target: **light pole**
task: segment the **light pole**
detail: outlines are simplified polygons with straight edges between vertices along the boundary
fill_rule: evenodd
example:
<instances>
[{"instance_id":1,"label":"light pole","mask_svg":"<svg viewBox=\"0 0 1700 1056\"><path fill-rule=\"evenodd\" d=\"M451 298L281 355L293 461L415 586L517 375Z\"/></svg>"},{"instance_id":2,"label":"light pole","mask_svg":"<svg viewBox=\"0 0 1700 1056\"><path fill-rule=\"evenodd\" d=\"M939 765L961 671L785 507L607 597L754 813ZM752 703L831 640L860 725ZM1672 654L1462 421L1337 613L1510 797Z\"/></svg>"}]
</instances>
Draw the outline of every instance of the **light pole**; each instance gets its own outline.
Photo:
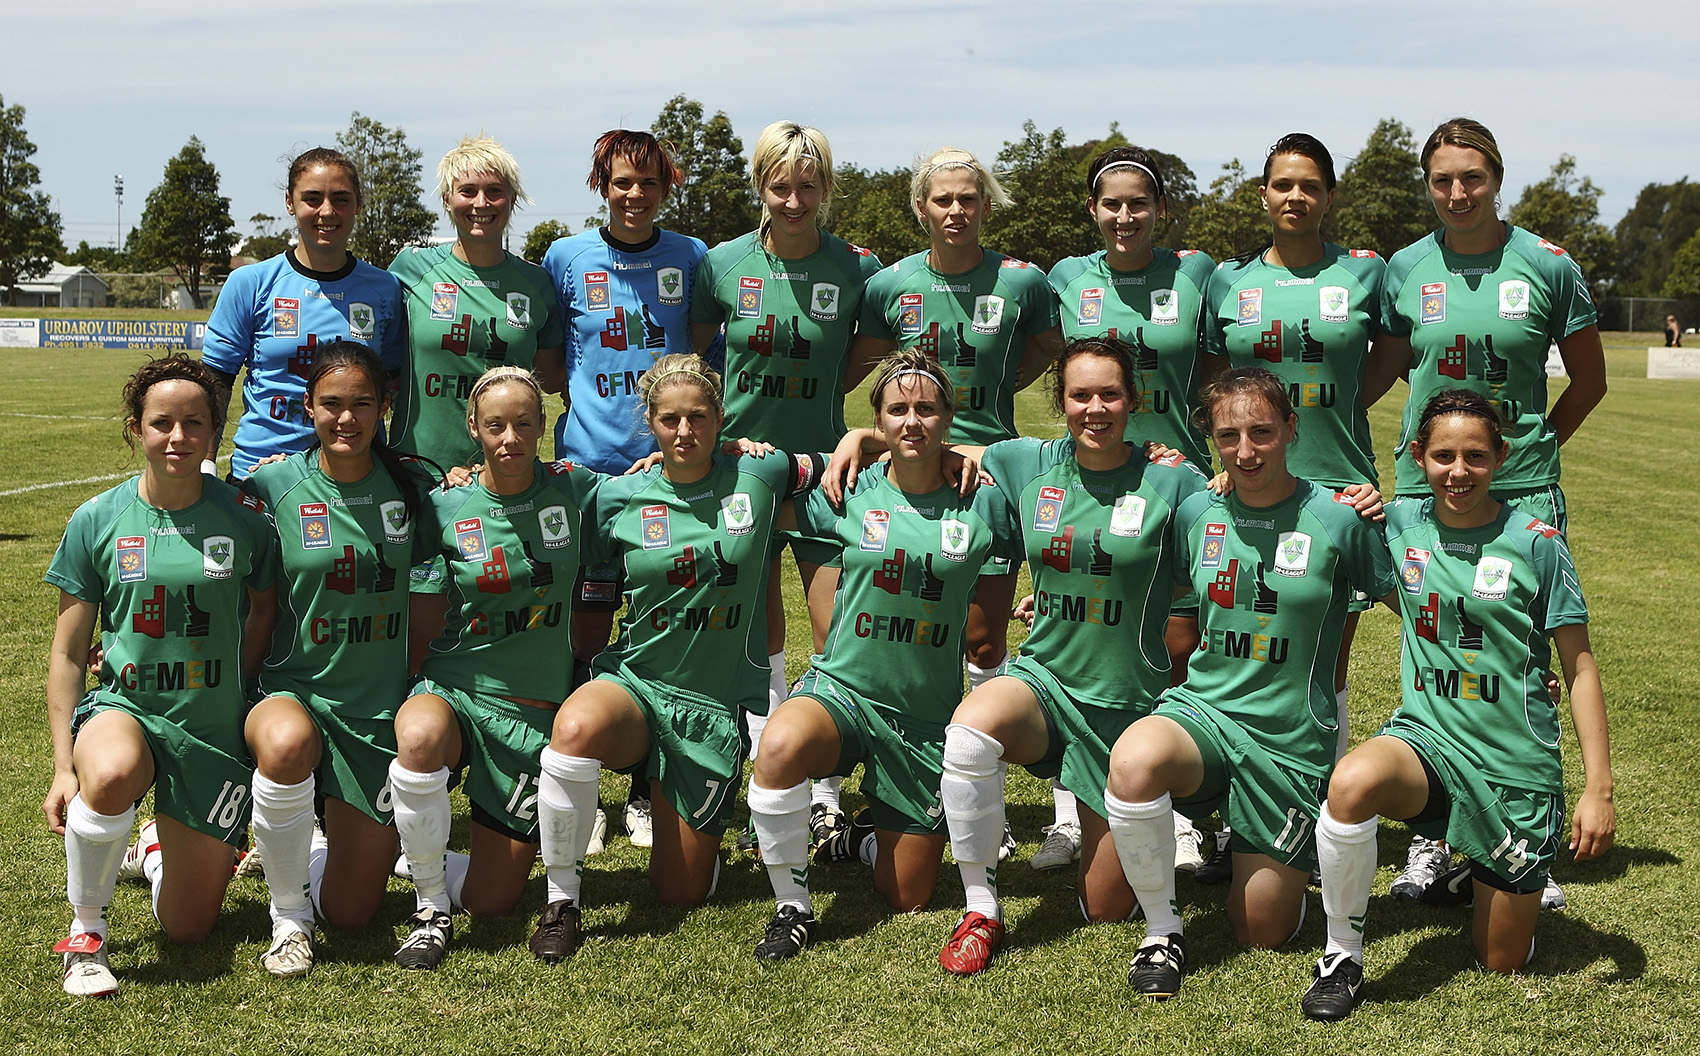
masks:
<instances>
[{"instance_id":1,"label":"light pole","mask_svg":"<svg viewBox=\"0 0 1700 1056\"><path fill-rule=\"evenodd\" d=\"M115 175L114 180L114 188L117 205L117 239L114 247L122 253L124 238L122 224L122 205L124 190L124 179L122 175Z\"/></svg>"}]
</instances>

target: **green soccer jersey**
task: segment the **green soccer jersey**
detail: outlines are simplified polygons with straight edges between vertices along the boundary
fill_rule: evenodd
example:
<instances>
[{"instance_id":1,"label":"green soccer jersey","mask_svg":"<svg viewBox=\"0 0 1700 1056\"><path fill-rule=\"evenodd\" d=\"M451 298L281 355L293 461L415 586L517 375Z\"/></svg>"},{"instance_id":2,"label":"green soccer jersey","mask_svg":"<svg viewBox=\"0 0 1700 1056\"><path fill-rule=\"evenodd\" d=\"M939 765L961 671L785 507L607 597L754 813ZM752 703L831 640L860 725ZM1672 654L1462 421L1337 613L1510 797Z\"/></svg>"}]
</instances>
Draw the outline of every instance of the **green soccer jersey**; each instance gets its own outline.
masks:
<instances>
[{"instance_id":1,"label":"green soccer jersey","mask_svg":"<svg viewBox=\"0 0 1700 1056\"><path fill-rule=\"evenodd\" d=\"M1298 439L1287 449L1289 471L1335 488L1378 480L1362 391L1369 345L1381 329L1383 261L1371 250L1347 250L1329 242L1320 261L1294 270L1266 263L1261 254L1247 260L1233 258L1218 266L1208 286L1206 327L1212 353L1226 357L1233 368L1259 366L1277 375L1286 385L1299 422Z\"/></svg>"},{"instance_id":2,"label":"green soccer jersey","mask_svg":"<svg viewBox=\"0 0 1700 1056\"><path fill-rule=\"evenodd\" d=\"M396 450L421 455L443 466L467 463L479 450L466 428L467 400L473 384L489 367L507 365L532 368L537 349L562 348L565 335L554 283L543 269L509 253L500 265L480 269L457 258L450 245L404 249L388 269L400 279L405 292L410 337L407 376L403 379L392 418Z\"/></svg>"},{"instance_id":3,"label":"green soccer jersey","mask_svg":"<svg viewBox=\"0 0 1700 1056\"><path fill-rule=\"evenodd\" d=\"M321 471L317 449L288 456L283 462L260 465L241 487L262 501L275 526L280 544L282 577L277 624L265 670L346 707L392 714L402 699L407 679L407 621L410 566L434 554L424 533L416 534L399 486L380 463L361 481L341 484ZM421 475L417 490L422 496L430 487Z\"/></svg>"},{"instance_id":4,"label":"green soccer jersey","mask_svg":"<svg viewBox=\"0 0 1700 1056\"><path fill-rule=\"evenodd\" d=\"M950 438L953 442L983 445L1017 436L1013 402L1018 370L1028 338L1058 326L1057 300L1041 268L985 249L980 265L959 275L944 275L928 266L928 251L918 252L877 273L869 282L860 318L860 331L908 347L917 347L940 362L956 386L954 421Z\"/></svg>"},{"instance_id":5,"label":"green soccer jersey","mask_svg":"<svg viewBox=\"0 0 1700 1056\"><path fill-rule=\"evenodd\" d=\"M1033 583L1035 612L1031 632L1020 649L1058 678L1076 701L1097 707L1146 713L1169 683L1170 662L1163 638L1174 593L1172 518L1184 499L1204 489L1207 481L1197 468L1175 456L1152 465L1136 447L1123 467L1102 472L1085 469L1078 462L1073 438L1050 440L1022 438L997 443L986 451L985 467L997 482L1001 505L998 531L1020 536Z\"/></svg>"},{"instance_id":6,"label":"green soccer jersey","mask_svg":"<svg viewBox=\"0 0 1700 1056\"><path fill-rule=\"evenodd\" d=\"M1433 498L1399 500L1387 507L1387 540L1403 591L1402 703L1397 714L1438 733L1490 780L1516 787L1563 793L1558 712L1543 682L1552 660L1548 637L1556 627L1588 622L1587 608L1564 536L1557 529L1503 504L1495 522L1476 529L1449 529L1433 518Z\"/></svg>"},{"instance_id":7,"label":"green soccer jersey","mask_svg":"<svg viewBox=\"0 0 1700 1056\"><path fill-rule=\"evenodd\" d=\"M1199 592L1201 645L1190 661L1186 682L1169 693L1181 698L1196 697L1243 725L1264 749L1297 769L1326 776L1335 761L1337 706L1334 685L1335 662L1353 588L1381 598L1394 589L1395 575L1380 528L1322 486L1300 478L1294 495L1271 507L1250 507L1235 497L1202 492L1184 501L1175 520L1177 577Z\"/></svg>"},{"instance_id":8,"label":"green soccer jersey","mask_svg":"<svg viewBox=\"0 0 1700 1056\"><path fill-rule=\"evenodd\" d=\"M993 487L983 486L966 500L951 486L917 496L900 491L882 463L863 473L838 514L819 491L796 503L800 531L842 546L843 570L823 653L813 664L856 693L899 712L943 726L962 699L963 634L969 603L986 557L1008 550L994 535L991 524L998 501Z\"/></svg>"},{"instance_id":9,"label":"green soccer jersey","mask_svg":"<svg viewBox=\"0 0 1700 1056\"><path fill-rule=\"evenodd\" d=\"M420 674L460 689L506 697L558 702L566 699L571 684L570 599L585 542L580 523L603 477L565 461L535 464L536 480L523 494L498 496L477 483L438 491L430 497L432 545L446 559L448 611L444 632L431 646Z\"/></svg>"},{"instance_id":10,"label":"green soccer jersey","mask_svg":"<svg viewBox=\"0 0 1700 1056\"><path fill-rule=\"evenodd\" d=\"M764 713L767 706L766 580L774 519L783 499L806 489L824 462L817 456L789 456L775 451L764 458L717 456L705 479L675 486L659 468L607 480L585 522L596 552L590 563L622 563L628 602L618 640L598 657L598 671L623 666L650 683L681 686L714 695L728 706Z\"/></svg>"},{"instance_id":11,"label":"green soccer jersey","mask_svg":"<svg viewBox=\"0 0 1700 1056\"><path fill-rule=\"evenodd\" d=\"M1390 332L1411 339L1412 356L1407 379L1411 388L1395 453L1396 493L1401 496L1429 495L1428 484L1408 451L1423 407L1438 391L1464 387L1494 399L1507 423L1506 438L1511 444L1510 456L1494 480L1495 489L1524 490L1558 483L1560 472L1556 432L1547 419L1547 356L1550 345L1596 323L1596 309L1578 265L1563 249L1508 223L1506 243L1488 254L1464 255L1446 250L1438 232L1398 252L1390 259L1383 287L1383 317Z\"/></svg>"},{"instance_id":12,"label":"green soccer jersey","mask_svg":"<svg viewBox=\"0 0 1700 1056\"><path fill-rule=\"evenodd\" d=\"M691 323L724 324L726 330L725 413L724 436L748 436L790 451L831 450L846 431L843 411L846 358L868 281L882 266L873 254L822 231L819 250L804 258L789 261L769 254L754 231L710 250L699 265L692 294Z\"/></svg>"},{"instance_id":13,"label":"green soccer jersey","mask_svg":"<svg viewBox=\"0 0 1700 1056\"><path fill-rule=\"evenodd\" d=\"M248 589L267 590L277 576L277 542L269 523L255 503L226 483L208 477L200 501L180 511L155 508L140 497L135 477L83 503L73 514L44 579L77 599L99 605L102 650L101 686L143 711L171 721L210 743L225 745L232 725L239 732L244 710L241 658Z\"/></svg>"},{"instance_id":14,"label":"green soccer jersey","mask_svg":"<svg viewBox=\"0 0 1700 1056\"><path fill-rule=\"evenodd\" d=\"M1201 434L1191 421L1201 380L1201 358L1205 348L1203 297L1215 264L1208 255L1192 250L1178 251L1156 248L1153 261L1141 270L1126 272L1111 268L1103 251L1059 261L1048 278L1059 299L1062 333L1067 340L1105 335L1124 341L1134 352L1140 398L1139 414L1130 417L1126 439L1137 442L1157 441L1182 452L1198 466L1209 467L1210 456Z\"/></svg>"}]
</instances>

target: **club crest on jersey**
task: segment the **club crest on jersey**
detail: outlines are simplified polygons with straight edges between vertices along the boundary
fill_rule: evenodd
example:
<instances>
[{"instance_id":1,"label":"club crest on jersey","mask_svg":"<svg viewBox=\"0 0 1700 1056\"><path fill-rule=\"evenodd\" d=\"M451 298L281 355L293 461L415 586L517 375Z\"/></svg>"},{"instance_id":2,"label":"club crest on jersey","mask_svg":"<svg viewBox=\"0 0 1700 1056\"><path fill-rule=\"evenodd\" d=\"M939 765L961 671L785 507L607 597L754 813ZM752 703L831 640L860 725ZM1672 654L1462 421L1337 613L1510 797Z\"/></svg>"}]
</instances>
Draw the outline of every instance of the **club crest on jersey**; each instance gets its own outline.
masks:
<instances>
[{"instance_id":1,"label":"club crest on jersey","mask_svg":"<svg viewBox=\"0 0 1700 1056\"><path fill-rule=\"evenodd\" d=\"M452 321L456 319L458 310L458 287L456 283L438 282L433 284L433 291L430 309L430 319L437 321Z\"/></svg>"},{"instance_id":2,"label":"club crest on jersey","mask_svg":"<svg viewBox=\"0 0 1700 1056\"><path fill-rule=\"evenodd\" d=\"M1034 531L1053 533L1058 530L1061 512L1066 495L1065 489L1047 486L1042 486L1039 491L1034 513Z\"/></svg>"},{"instance_id":3,"label":"club crest on jersey","mask_svg":"<svg viewBox=\"0 0 1700 1056\"><path fill-rule=\"evenodd\" d=\"M1349 313L1349 295L1347 289L1341 286L1324 286L1319 291L1319 307L1321 319L1325 322L1336 323L1344 323L1348 321Z\"/></svg>"},{"instance_id":4,"label":"club crest on jersey","mask_svg":"<svg viewBox=\"0 0 1700 1056\"><path fill-rule=\"evenodd\" d=\"M764 280L758 277L740 276L736 315L740 318L758 318L761 314Z\"/></svg>"},{"instance_id":5,"label":"club crest on jersey","mask_svg":"<svg viewBox=\"0 0 1700 1056\"><path fill-rule=\"evenodd\" d=\"M1421 593L1424 581L1427 564L1432 556L1430 551L1407 547L1405 554L1405 558L1400 571L1400 578L1404 589L1407 593L1415 595Z\"/></svg>"},{"instance_id":6,"label":"club crest on jersey","mask_svg":"<svg viewBox=\"0 0 1700 1056\"><path fill-rule=\"evenodd\" d=\"M547 549L559 549L570 545L572 541L569 517L565 506L557 504L546 507L538 512L538 519L543 545Z\"/></svg>"},{"instance_id":7,"label":"club crest on jersey","mask_svg":"<svg viewBox=\"0 0 1700 1056\"><path fill-rule=\"evenodd\" d=\"M1507 598L1513 565L1510 560L1498 557L1484 556L1477 565L1471 591L1472 598L1489 601L1499 601Z\"/></svg>"},{"instance_id":8,"label":"club crest on jersey","mask_svg":"<svg viewBox=\"0 0 1700 1056\"><path fill-rule=\"evenodd\" d=\"M528 330L531 324L531 300L528 294L517 292L509 292L505 298L507 309L507 322L510 327L519 330Z\"/></svg>"},{"instance_id":9,"label":"club crest on jersey","mask_svg":"<svg viewBox=\"0 0 1700 1056\"><path fill-rule=\"evenodd\" d=\"M120 583L144 581L147 577L146 544L146 537L120 537L115 541L116 559Z\"/></svg>"},{"instance_id":10,"label":"club crest on jersey","mask_svg":"<svg viewBox=\"0 0 1700 1056\"><path fill-rule=\"evenodd\" d=\"M828 322L834 321L839 317L840 295L840 286L832 283L815 283L812 288L808 308L808 315L817 321Z\"/></svg>"},{"instance_id":11,"label":"club crest on jersey","mask_svg":"<svg viewBox=\"0 0 1700 1056\"><path fill-rule=\"evenodd\" d=\"M1085 327L1098 325L1102 320L1102 304L1104 292L1103 287L1085 289L1080 292L1077 313L1078 325Z\"/></svg>"},{"instance_id":12,"label":"club crest on jersey","mask_svg":"<svg viewBox=\"0 0 1700 1056\"><path fill-rule=\"evenodd\" d=\"M1112 535L1124 537L1138 537L1142 531L1146 501L1143 497L1132 494L1124 494L1115 501L1112 508L1109 530Z\"/></svg>"},{"instance_id":13,"label":"club crest on jersey","mask_svg":"<svg viewBox=\"0 0 1700 1056\"><path fill-rule=\"evenodd\" d=\"M330 548L333 544L328 507L326 503L310 503L298 505L299 512L302 550L312 550Z\"/></svg>"},{"instance_id":14,"label":"club crest on jersey","mask_svg":"<svg viewBox=\"0 0 1700 1056\"><path fill-rule=\"evenodd\" d=\"M1005 299L991 294L975 298L971 327L973 332L985 335L995 335L1001 329Z\"/></svg>"},{"instance_id":15,"label":"club crest on jersey","mask_svg":"<svg viewBox=\"0 0 1700 1056\"><path fill-rule=\"evenodd\" d=\"M740 536L749 534L754 528L753 504L750 497L747 493L738 492L721 499L725 531L731 536Z\"/></svg>"},{"instance_id":16,"label":"club crest on jersey","mask_svg":"<svg viewBox=\"0 0 1700 1056\"><path fill-rule=\"evenodd\" d=\"M380 511L384 526L386 542L400 544L408 542L411 532L408 513L405 503L399 500L381 502Z\"/></svg>"},{"instance_id":17,"label":"club crest on jersey","mask_svg":"<svg viewBox=\"0 0 1700 1056\"><path fill-rule=\"evenodd\" d=\"M1308 567L1308 559L1312 540L1308 534L1290 530L1279 535L1275 552L1274 571L1283 576L1296 577L1305 575Z\"/></svg>"},{"instance_id":18,"label":"club crest on jersey","mask_svg":"<svg viewBox=\"0 0 1700 1056\"><path fill-rule=\"evenodd\" d=\"M489 556L485 537L480 518L471 518L454 522L455 541L458 550L464 560L486 560Z\"/></svg>"},{"instance_id":19,"label":"club crest on jersey","mask_svg":"<svg viewBox=\"0 0 1700 1056\"><path fill-rule=\"evenodd\" d=\"M1206 526L1200 553L1200 567L1214 569L1222 567L1226 540L1226 524L1211 523Z\"/></svg>"},{"instance_id":20,"label":"club crest on jersey","mask_svg":"<svg viewBox=\"0 0 1700 1056\"><path fill-rule=\"evenodd\" d=\"M584 274L586 304L590 311L603 312L610 311L612 306L608 271L591 271Z\"/></svg>"},{"instance_id":21,"label":"club crest on jersey","mask_svg":"<svg viewBox=\"0 0 1700 1056\"><path fill-rule=\"evenodd\" d=\"M669 266L658 269L656 274L658 297L662 305L677 306L684 303L684 276L681 268Z\"/></svg>"},{"instance_id":22,"label":"club crest on jersey","mask_svg":"<svg viewBox=\"0 0 1700 1056\"><path fill-rule=\"evenodd\" d=\"M665 549L671 546L670 531L667 507L663 505L643 506L640 511L640 530L643 550Z\"/></svg>"},{"instance_id":23,"label":"club crest on jersey","mask_svg":"<svg viewBox=\"0 0 1700 1056\"><path fill-rule=\"evenodd\" d=\"M1260 325L1262 320L1261 305L1263 289L1259 288L1238 291L1238 312L1236 322L1238 326Z\"/></svg>"},{"instance_id":24,"label":"club crest on jersey","mask_svg":"<svg viewBox=\"0 0 1700 1056\"><path fill-rule=\"evenodd\" d=\"M273 336L281 338L298 338L300 334L300 319L299 298L275 297L273 301Z\"/></svg>"},{"instance_id":25,"label":"club crest on jersey","mask_svg":"<svg viewBox=\"0 0 1700 1056\"><path fill-rule=\"evenodd\" d=\"M1421 284L1419 303L1419 323L1424 325L1444 322L1446 317L1445 304L1446 293L1445 282Z\"/></svg>"},{"instance_id":26,"label":"club crest on jersey","mask_svg":"<svg viewBox=\"0 0 1700 1056\"><path fill-rule=\"evenodd\" d=\"M923 296L919 294L902 294L899 299L899 309L897 325L897 332L900 337L910 337L919 336L923 329Z\"/></svg>"},{"instance_id":27,"label":"club crest on jersey","mask_svg":"<svg viewBox=\"0 0 1700 1056\"><path fill-rule=\"evenodd\" d=\"M1509 320L1528 319L1530 307L1530 286L1525 280L1507 280L1500 283L1498 289L1498 313L1501 318Z\"/></svg>"},{"instance_id":28,"label":"club crest on jersey","mask_svg":"<svg viewBox=\"0 0 1700 1056\"><path fill-rule=\"evenodd\" d=\"M371 341L375 335L375 313L371 305L361 302L350 302L348 312L351 339L362 341Z\"/></svg>"},{"instance_id":29,"label":"club crest on jersey","mask_svg":"<svg viewBox=\"0 0 1700 1056\"><path fill-rule=\"evenodd\" d=\"M945 558L956 561L965 560L969 546L970 534L967 523L952 517L945 517L941 522L941 553Z\"/></svg>"},{"instance_id":30,"label":"club crest on jersey","mask_svg":"<svg viewBox=\"0 0 1700 1056\"><path fill-rule=\"evenodd\" d=\"M205 578L217 580L229 579L232 575L234 563L234 540L228 535L214 535L206 538L203 542L203 570Z\"/></svg>"},{"instance_id":31,"label":"club crest on jersey","mask_svg":"<svg viewBox=\"0 0 1700 1056\"><path fill-rule=\"evenodd\" d=\"M1179 299L1174 288L1150 290L1150 323L1157 325L1179 325Z\"/></svg>"},{"instance_id":32,"label":"club crest on jersey","mask_svg":"<svg viewBox=\"0 0 1700 1056\"><path fill-rule=\"evenodd\" d=\"M859 549L863 551L882 552L886 549L889 527L890 514L887 510L874 509L866 512L863 518Z\"/></svg>"}]
</instances>

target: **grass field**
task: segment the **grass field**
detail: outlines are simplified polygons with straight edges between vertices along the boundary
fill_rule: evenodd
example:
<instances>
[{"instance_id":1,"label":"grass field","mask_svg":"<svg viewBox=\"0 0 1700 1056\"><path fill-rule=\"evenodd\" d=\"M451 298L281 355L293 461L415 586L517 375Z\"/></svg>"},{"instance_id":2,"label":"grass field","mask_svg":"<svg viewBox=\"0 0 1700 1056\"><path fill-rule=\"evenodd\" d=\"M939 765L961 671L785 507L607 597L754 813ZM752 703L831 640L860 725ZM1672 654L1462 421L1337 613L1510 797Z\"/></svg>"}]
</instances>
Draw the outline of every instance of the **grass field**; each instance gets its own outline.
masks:
<instances>
[{"instance_id":1,"label":"grass field","mask_svg":"<svg viewBox=\"0 0 1700 1056\"><path fill-rule=\"evenodd\" d=\"M859 865L813 870L824 942L794 962L764 969L749 954L771 912L770 889L758 861L728 849L718 896L688 914L657 907L644 873L645 857L620 836L587 864L587 944L573 961L549 969L523 948L544 891L539 869L514 919L458 920L450 959L436 974L401 972L390 959L413 894L396 880L377 923L358 933L323 933L319 966L306 980L274 981L257 964L270 932L263 884L235 881L214 936L189 950L163 943L141 886L122 885L112 908L114 964L126 989L114 1002L71 1002L58 991L58 958L48 950L67 924L62 843L45 829L38 807L52 771L42 695L55 595L40 579L73 507L139 466L118 439L117 391L138 353L0 350L0 820L6 937L0 940L0 1052L340 1053L495 1052L1120 1052L1467 1053L1700 1051L1700 885L1688 864L1700 858L1700 666L1689 660L1700 538L1691 504L1700 465L1694 414L1700 383L1645 380L1645 335L1607 335L1611 392L1564 454L1573 548L1588 597L1613 726L1619 845L1600 861L1558 864L1570 908L1543 916L1531 970L1507 979L1474 969L1465 911L1403 906L1386 895L1407 839L1400 825L1386 824L1368 926L1368 1003L1342 1026L1305 1022L1296 1007L1323 938L1322 912L1314 891L1301 936L1283 952L1241 952L1232 945L1221 889L1179 881L1193 965L1182 997L1159 1006L1132 997L1123 972L1142 925L1081 925L1069 874L1033 872L1026 863L1049 816L1048 787L1016 770L1010 777L1011 817L1022 847L1001 874L1011 941L993 969L970 980L946 976L934 958L960 911L961 886L947 864L932 911L891 917ZM1397 702L1396 621L1382 609L1365 618L1353 660L1354 741L1368 735ZM1401 388L1371 414L1379 452L1390 448ZM1028 432L1050 436L1060 426L1027 394L1017 404ZM1577 751L1567 734L1567 778L1572 796L1581 788ZM788 605L795 644L805 621L794 590ZM851 418L865 418L865 401L851 397Z\"/></svg>"}]
</instances>

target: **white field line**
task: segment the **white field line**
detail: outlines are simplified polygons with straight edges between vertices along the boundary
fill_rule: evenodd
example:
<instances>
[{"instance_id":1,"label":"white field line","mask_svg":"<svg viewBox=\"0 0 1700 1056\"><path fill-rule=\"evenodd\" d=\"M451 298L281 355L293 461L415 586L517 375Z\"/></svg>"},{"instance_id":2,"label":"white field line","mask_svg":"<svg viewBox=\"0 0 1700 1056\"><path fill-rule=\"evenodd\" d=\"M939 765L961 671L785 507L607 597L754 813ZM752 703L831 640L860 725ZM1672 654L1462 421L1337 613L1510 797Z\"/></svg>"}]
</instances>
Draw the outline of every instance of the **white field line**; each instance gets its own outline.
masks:
<instances>
[{"instance_id":1,"label":"white field line","mask_svg":"<svg viewBox=\"0 0 1700 1056\"><path fill-rule=\"evenodd\" d=\"M135 471L122 473L96 476L77 479L43 483L7 490L0 490L0 497L6 497L61 487L110 482L136 475ZM228 465L228 456L224 456L219 459L220 463Z\"/></svg>"},{"instance_id":2,"label":"white field line","mask_svg":"<svg viewBox=\"0 0 1700 1056\"><path fill-rule=\"evenodd\" d=\"M0 412L0 417L12 417L34 419L57 420L119 421L122 419L117 416L108 416L53 414L39 414L19 412Z\"/></svg>"}]
</instances>

